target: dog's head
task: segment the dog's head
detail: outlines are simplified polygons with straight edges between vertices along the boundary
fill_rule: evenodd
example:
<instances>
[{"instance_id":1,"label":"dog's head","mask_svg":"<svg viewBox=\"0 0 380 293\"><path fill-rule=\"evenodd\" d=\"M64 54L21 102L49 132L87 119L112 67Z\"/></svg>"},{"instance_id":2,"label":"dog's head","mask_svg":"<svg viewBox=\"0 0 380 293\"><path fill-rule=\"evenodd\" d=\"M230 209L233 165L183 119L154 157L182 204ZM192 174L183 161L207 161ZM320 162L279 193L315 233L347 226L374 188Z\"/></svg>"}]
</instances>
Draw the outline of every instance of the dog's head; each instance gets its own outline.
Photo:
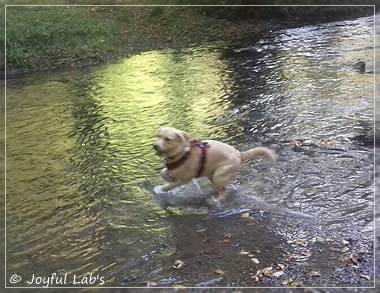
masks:
<instances>
[{"instance_id":1,"label":"dog's head","mask_svg":"<svg viewBox=\"0 0 380 293\"><path fill-rule=\"evenodd\" d=\"M168 127L162 127L157 135L157 139L153 146L153 147L158 155L167 158L173 158L179 155L185 150L189 149L190 145L190 136L185 132L174 128Z\"/></svg>"}]
</instances>

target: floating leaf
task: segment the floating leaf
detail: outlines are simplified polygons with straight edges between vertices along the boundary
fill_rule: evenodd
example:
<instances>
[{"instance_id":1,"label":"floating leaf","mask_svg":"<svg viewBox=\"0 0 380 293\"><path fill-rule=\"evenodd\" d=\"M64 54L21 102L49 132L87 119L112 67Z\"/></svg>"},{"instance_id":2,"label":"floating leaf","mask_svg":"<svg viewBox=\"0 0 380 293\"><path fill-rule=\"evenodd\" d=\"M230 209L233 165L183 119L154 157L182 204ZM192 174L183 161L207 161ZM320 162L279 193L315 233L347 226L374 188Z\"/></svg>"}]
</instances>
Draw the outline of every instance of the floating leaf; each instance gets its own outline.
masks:
<instances>
[{"instance_id":1,"label":"floating leaf","mask_svg":"<svg viewBox=\"0 0 380 293\"><path fill-rule=\"evenodd\" d=\"M305 256L309 257L313 254L309 251L305 252L301 252L301 254Z\"/></svg>"},{"instance_id":2,"label":"floating leaf","mask_svg":"<svg viewBox=\"0 0 380 293\"><path fill-rule=\"evenodd\" d=\"M306 245L307 247L306 240L302 239L297 239L296 241L295 239L295 244L301 246L306 247Z\"/></svg>"},{"instance_id":3,"label":"floating leaf","mask_svg":"<svg viewBox=\"0 0 380 293\"><path fill-rule=\"evenodd\" d=\"M285 257L286 262L287 261L290 262L290 261L294 256L294 254L290 253Z\"/></svg>"},{"instance_id":4,"label":"floating leaf","mask_svg":"<svg viewBox=\"0 0 380 293\"><path fill-rule=\"evenodd\" d=\"M225 273L226 272L220 269L217 270L215 270L215 273L219 275L224 275Z\"/></svg>"},{"instance_id":5,"label":"floating leaf","mask_svg":"<svg viewBox=\"0 0 380 293\"><path fill-rule=\"evenodd\" d=\"M223 240L219 240L219 243L230 243L230 239L221 239Z\"/></svg>"},{"instance_id":6,"label":"floating leaf","mask_svg":"<svg viewBox=\"0 0 380 293\"><path fill-rule=\"evenodd\" d=\"M313 238L313 242L322 243L326 242L325 241L325 239L321 237L317 236L318 237Z\"/></svg>"},{"instance_id":7,"label":"floating leaf","mask_svg":"<svg viewBox=\"0 0 380 293\"><path fill-rule=\"evenodd\" d=\"M240 218L243 219L247 219L251 217L250 213L249 212L245 212L241 214L240 213Z\"/></svg>"},{"instance_id":8,"label":"floating leaf","mask_svg":"<svg viewBox=\"0 0 380 293\"><path fill-rule=\"evenodd\" d=\"M345 256L340 259L347 264L350 264L351 262L351 258L347 256Z\"/></svg>"},{"instance_id":9,"label":"floating leaf","mask_svg":"<svg viewBox=\"0 0 380 293\"><path fill-rule=\"evenodd\" d=\"M344 253L350 250L349 247L346 246L342 248L341 251L342 252Z\"/></svg>"},{"instance_id":10,"label":"floating leaf","mask_svg":"<svg viewBox=\"0 0 380 293\"><path fill-rule=\"evenodd\" d=\"M152 287L157 286L157 283L153 281L148 281L146 284L147 287Z\"/></svg>"},{"instance_id":11,"label":"floating leaf","mask_svg":"<svg viewBox=\"0 0 380 293\"><path fill-rule=\"evenodd\" d=\"M283 275L284 273L284 271L278 271L274 273L273 272L273 277L276 277L277 278Z\"/></svg>"},{"instance_id":12,"label":"floating leaf","mask_svg":"<svg viewBox=\"0 0 380 293\"><path fill-rule=\"evenodd\" d=\"M361 278L365 278L367 280L371 280L370 276L361 274L360 275Z\"/></svg>"},{"instance_id":13,"label":"floating leaf","mask_svg":"<svg viewBox=\"0 0 380 293\"><path fill-rule=\"evenodd\" d=\"M253 257L252 259L251 257L251 261L255 263L255 264L259 264L259 260L258 259Z\"/></svg>"},{"instance_id":14,"label":"floating leaf","mask_svg":"<svg viewBox=\"0 0 380 293\"><path fill-rule=\"evenodd\" d=\"M351 261L356 265L359 266L361 261L362 260L358 257L351 257Z\"/></svg>"},{"instance_id":15,"label":"floating leaf","mask_svg":"<svg viewBox=\"0 0 380 293\"><path fill-rule=\"evenodd\" d=\"M174 263L173 268L178 269L182 268L184 266L184 262L178 259L179 260L175 260Z\"/></svg>"},{"instance_id":16,"label":"floating leaf","mask_svg":"<svg viewBox=\"0 0 380 293\"><path fill-rule=\"evenodd\" d=\"M349 245L350 243L350 242L344 239L343 241L342 239L342 244L345 245Z\"/></svg>"}]
</instances>

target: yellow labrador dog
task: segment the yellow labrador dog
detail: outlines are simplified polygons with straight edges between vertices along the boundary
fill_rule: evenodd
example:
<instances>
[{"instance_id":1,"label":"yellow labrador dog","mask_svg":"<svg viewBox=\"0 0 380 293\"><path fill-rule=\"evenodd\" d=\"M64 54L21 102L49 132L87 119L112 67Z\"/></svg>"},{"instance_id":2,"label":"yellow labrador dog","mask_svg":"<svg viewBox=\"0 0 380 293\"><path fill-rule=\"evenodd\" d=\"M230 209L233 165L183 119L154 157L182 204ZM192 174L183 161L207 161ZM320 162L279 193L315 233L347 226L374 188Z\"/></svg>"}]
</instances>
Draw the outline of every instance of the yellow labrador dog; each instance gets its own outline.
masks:
<instances>
[{"instance_id":1,"label":"yellow labrador dog","mask_svg":"<svg viewBox=\"0 0 380 293\"><path fill-rule=\"evenodd\" d=\"M257 147L246 151L240 152L230 145L214 140L202 140L204 141L191 140L189 134L183 131L169 127L164 127L160 129L153 147L158 155L161 156L165 167L161 172L161 176L170 183L163 186L163 191L168 191L177 186L189 183L194 178L206 176L214 184L217 189L219 202L224 202L226 187L234 181L242 164L249 160L255 159L261 157L266 157L275 163L276 157L273 151L265 147Z\"/></svg>"}]
</instances>

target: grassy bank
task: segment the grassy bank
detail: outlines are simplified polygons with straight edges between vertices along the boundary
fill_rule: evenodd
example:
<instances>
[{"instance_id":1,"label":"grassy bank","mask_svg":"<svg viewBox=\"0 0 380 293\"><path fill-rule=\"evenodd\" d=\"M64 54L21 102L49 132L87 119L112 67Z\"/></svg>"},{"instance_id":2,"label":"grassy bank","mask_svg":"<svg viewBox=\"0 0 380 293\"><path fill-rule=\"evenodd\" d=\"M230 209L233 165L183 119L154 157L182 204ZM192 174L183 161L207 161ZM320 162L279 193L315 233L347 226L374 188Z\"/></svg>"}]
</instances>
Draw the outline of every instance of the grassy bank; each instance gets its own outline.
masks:
<instances>
[{"instance_id":1,"label":"grassy bank","mask_svg":"<svg viewBox=\"0 0 380 293\"><path fill-rule=\"evenodd\" d=\"M132 55L142 51L173 47L182 47L215 41L235 41L242 38L258 38L261 34L277 26L280 21L284 25L295 26L321 19L321 15L330 15L328 20L341 18L343 10L349 16L359 16L369 12L354 7L349 12L347 7L335 8L328 7L320 9L314 7L304 8L280 7L260 7L187 7L181 6L173 7L76 7L72 6L52 7L30 7L26 6L16 7L7 7L6 15L7 35L7 72L17 72L35 69L48 69L60 67L75 67L83 65L94 64L108 60Z\"/></svg>"},{"instance_id":2,"label":"grassy bank","mask_svg":"<svg viewBox=\"0 0 380 293\"><path fill-rule=\"evenodd\" d=\"M194 43L213 41L227 34L233 37L238 34L238 25L229 25L227 20L213 19L192 9L184 7L169 7L165 8L155 7L50 7L7 7L7 69L16 70L41 69L64 66L75 66L96 63L109 59L134 54L141 51L167 47L185 46ZM255 33L260 29L251 27L249 31Z\"/></svg>"}]
</instances>

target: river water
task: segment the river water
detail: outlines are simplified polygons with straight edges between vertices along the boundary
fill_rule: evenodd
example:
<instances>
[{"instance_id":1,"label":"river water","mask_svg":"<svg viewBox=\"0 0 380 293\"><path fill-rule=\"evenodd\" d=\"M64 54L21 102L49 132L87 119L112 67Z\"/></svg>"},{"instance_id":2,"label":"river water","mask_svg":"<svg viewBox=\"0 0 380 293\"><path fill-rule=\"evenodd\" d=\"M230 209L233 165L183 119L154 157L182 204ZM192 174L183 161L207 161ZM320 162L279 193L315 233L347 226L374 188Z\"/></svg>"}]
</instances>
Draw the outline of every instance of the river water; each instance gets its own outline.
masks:
<instances>
[{"instance_id":1,"label":"river water","mask_svg":"<svg viewBox=\"0 0 380 293\"><path fill-rule=\"evenodd\" d=\"M272 32L260 39L228 45L220 43L186 49L146 52L118 62L87 70L48 74L36 74L7 82L6 101L6 229L7 286L35 287L90 286L125 287L155 286L166 287L177 285L194 286L372 286L374 282L373 234L374 216L374 151L373 144L374 106L373 17ZM161 164L152 147L158 128L165 125L180 128L201 139L215 139L231 144L242 151L262 144L276 151L279 161L274 165L262 160L247 164L242 170L222 208L206 207L203 198L214 193L212 185L203 179L168 193L156 193L157 187L164 183L159 174ZM272 266L271 274L256 277L256 272ZM365 72L360 72L353 66L360 61L366 62ZM16 274L22 279L17 282L10 278Z\"/></svg>"}]
</instances>

